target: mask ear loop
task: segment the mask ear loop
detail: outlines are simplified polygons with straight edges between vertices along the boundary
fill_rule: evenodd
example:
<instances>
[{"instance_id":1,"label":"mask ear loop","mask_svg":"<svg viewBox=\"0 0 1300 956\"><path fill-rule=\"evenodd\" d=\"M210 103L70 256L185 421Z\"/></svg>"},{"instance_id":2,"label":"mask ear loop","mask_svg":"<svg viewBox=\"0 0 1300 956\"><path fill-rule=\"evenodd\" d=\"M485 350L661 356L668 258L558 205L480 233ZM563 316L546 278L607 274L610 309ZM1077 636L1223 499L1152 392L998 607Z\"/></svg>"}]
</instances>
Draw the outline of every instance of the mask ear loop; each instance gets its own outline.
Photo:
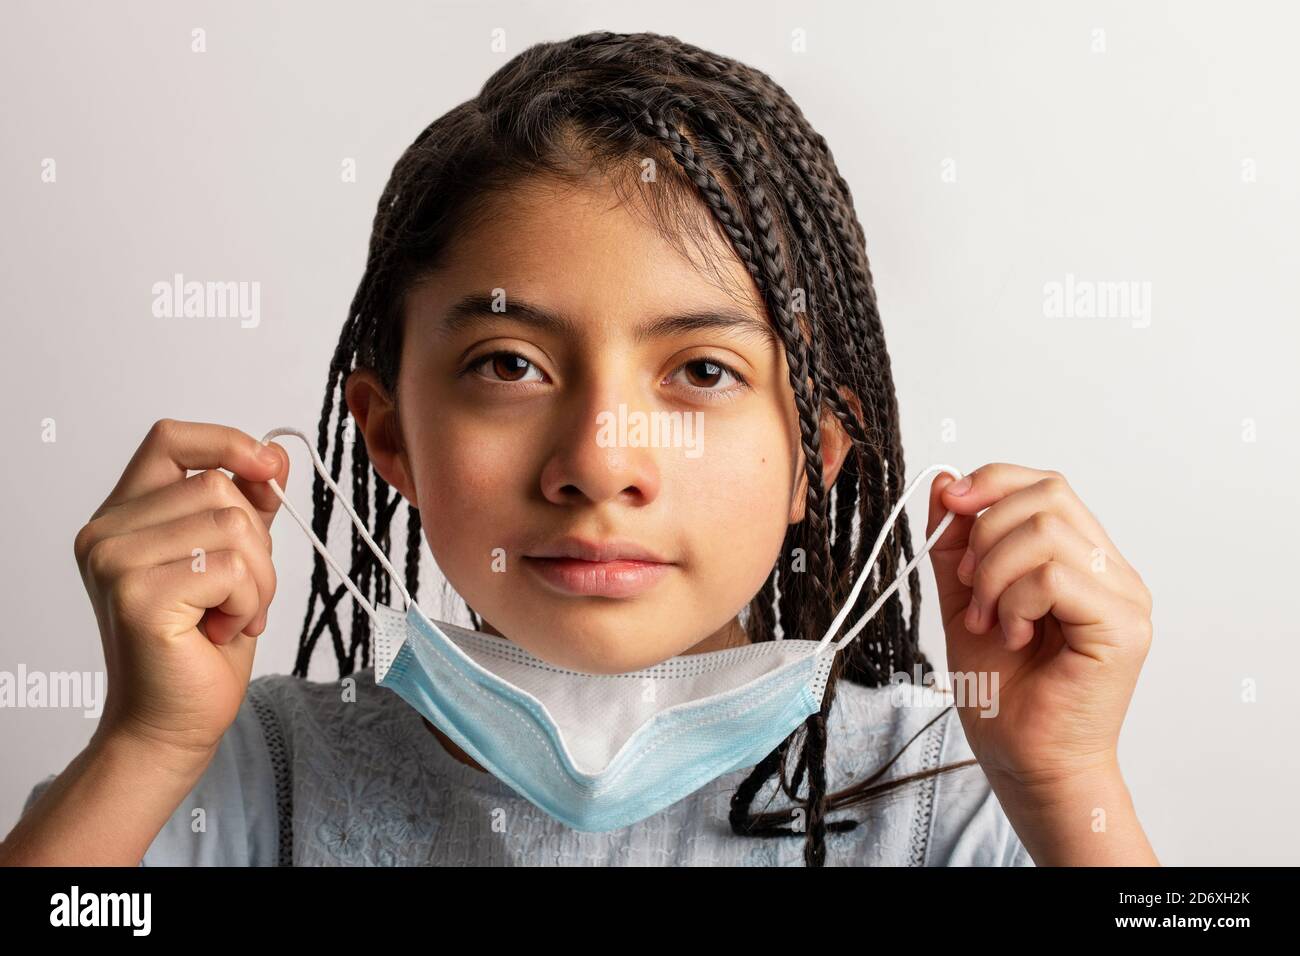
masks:
<instances>
[{"instance_id":1,"label":"mask ear loop","mask_svg":"<svg viewBox=\"0 0 1300 956\"><path fill-rule=\"evenodd\" d=\"M895 505L881 531L865 566L841 610L831 624L814 653L820 654L843 623L875 565L877 558L890 531L908 500L928 475L941 471L948 473L955 479L963 477L961 471L949 465L937 464L927 468L914 478ZM836 652L848 645L866 625L889 597L901 584L942 535L955 516L955 512L949 510L920 550L897 577L845 636L834 643Z\"/></svg>"},{"instance_id":2,"label":"mask ear loop","mask_svg":"<svg viewBox=\"0 0 1300 956\"><path fill-rule=\"evenodd\" d=\"M293 435L302 440L310 452L315 469L333 492L337 503L345 509L359 533L386 570L404 599L404 609L409 611L411 600L396 571L383 552L376 544L358 516L329 475L315 447L301 430L290 427L280 427L270 430L260 441L265 446L272 438L284 435ZM361 593L283 492L273 477L267 481L294 519L310 538L316 550L333 570L358 603L367 611L373 621L377 621L377 614L374 607Z\"/></svg>"}]
</instances>

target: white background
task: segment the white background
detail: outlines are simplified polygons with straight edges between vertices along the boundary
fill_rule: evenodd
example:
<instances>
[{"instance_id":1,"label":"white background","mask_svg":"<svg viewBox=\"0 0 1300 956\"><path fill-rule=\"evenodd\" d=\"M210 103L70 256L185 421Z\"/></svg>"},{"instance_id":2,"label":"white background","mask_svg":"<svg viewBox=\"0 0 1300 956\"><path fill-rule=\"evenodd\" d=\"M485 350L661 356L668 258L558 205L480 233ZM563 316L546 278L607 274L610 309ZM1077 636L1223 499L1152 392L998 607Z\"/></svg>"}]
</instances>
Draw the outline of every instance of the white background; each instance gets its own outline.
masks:
<instances>
[{"instance_id":1,"label":"white background","mask_svg":"<svg viewBox=\"0 0 1300 956\"><path fill-rule=\"evenodd\" d=\"M331 353L361 271L375 203L396 157L430 120L475 94L488 75L529 44L599 29L664 32L757 66L785 86L830 144L863 221L897 381L909 468L1005 460L1063 471L1155 594L1155 639L1121 738L1121 765L1157 854L1165 864L1299 863L1294 692L1300 630L1288 599L1296 593L1298 276L1296 8L1284 3L660 3L578 3L333 4L8 3L0 35L0 252L4 350L0 670L94 670L103 666L99 636L72 557L72 538L110 490L151 423L161 417L223 422L258 436L283 423L315 433ZM7 831L33 783L65 766L94 730L77 711L0 710L0 832ZM274 525L279 586L255 672L289 672L305 607L311 547L287 515ZM154 319L151 286L179 272L190 278L261 282L261 322ZM1151 321L1046 318L1044 283L1077 279L1150 282ZM309 462L300 443L283 440L295 459L289 493L310 514ZM927 564L924 648L942 665L943 643ZM333 656L322 646L311 677L334 678ZM193 28L207 30L207 53L190 52ZM356 158L358 182L339 181L344 158ZM911 506L918 540L925 523L923 494ZM507 53L489 50L492 29L505 29ZM57 160L57 183L41 182L43 159ZM40 441L45 418L57 421L57 442ZM794 30L806 30L807 52L791 51ZM1257 702L1242 702L1246 681L1257 686Z\"/></svg>"}]
</instances>

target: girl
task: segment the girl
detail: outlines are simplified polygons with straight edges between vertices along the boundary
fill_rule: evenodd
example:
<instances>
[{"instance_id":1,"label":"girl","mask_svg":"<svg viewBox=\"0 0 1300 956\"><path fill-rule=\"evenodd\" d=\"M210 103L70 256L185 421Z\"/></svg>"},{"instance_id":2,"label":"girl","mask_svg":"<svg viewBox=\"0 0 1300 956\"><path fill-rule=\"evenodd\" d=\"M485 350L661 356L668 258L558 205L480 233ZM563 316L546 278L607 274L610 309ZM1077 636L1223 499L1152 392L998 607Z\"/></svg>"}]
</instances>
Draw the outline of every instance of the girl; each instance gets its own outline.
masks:
<instances>
[{"instance_id":1,"label":"girl","mask_svg":"<svg viewBox=\"0 0 1300 956\"><path fill-rule=\"evenodd\" d=\"M317 446L336 480L350 451L353 507L380 549L405 554L404 588L418 595L421 539L464 604L473 627L561 669L619 675L677 657L786 639L820 640L845 602L855 623L915 556L905 513L883 547L869 586L849 595L906 484L898 409L861 228L828 147L784 91L763 73L663 35L596 33L531 47L498 70L478 96L432 123L400 158L378 205L366 268L331 363ZM95 738L61 775L38 784L0 856L7 863L1040 864L1155 864L1118 769L1116 738L1151 637L1149 592L1060 474L999 463L930 485L929 530L956 513L930 553L953 670L986 679L994 698L952 703L933 689L900 697L895 683L933 675L919 644L920 580L910 571L908 612L895 592L834 660L819 711L755 765L717 777L662 811L613 832L578 832L552 818L495 778L394 693L375 684L370 617L354 598L346 628L338 605L346 593L317 554L294 674L248 679L275 585L269 530L289 468L286 450L221 425L159 421L74 545L105 645L111 692ZM666 447L598 427L649 410L695 426L690 447ZM361 595L389 605L393 583L354 528L349 571ZM306 681L313 650L328 631L340 681ZM317 474L312 529L326 538L334 502ZM193 574L194 549L204 549L205 574Z\"/></svg>"}]
</instances>

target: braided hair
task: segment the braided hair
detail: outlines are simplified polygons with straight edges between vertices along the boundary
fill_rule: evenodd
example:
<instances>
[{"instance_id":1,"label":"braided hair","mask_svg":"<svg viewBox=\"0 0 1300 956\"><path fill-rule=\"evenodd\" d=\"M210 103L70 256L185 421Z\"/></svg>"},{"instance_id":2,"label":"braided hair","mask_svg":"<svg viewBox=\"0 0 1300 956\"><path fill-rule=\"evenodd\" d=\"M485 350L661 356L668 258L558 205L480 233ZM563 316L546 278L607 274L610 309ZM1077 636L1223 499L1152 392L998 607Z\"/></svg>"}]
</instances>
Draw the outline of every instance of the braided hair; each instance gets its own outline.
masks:
<instances>
[{"instance_id":1,"label":"braided hair","mask_svg":"<svg viewBox=\"0 0 1300 956\"><path fill-rule=\"evenodd\" d=\"M317 438L318 451L338 481L345 447L351 450L353 506L380 548L391 555L391 525L402 498L371 468L364 441L351 441L344 385L353 368L368 367L396 395L405 293L420 277L439 267L455 234L472 223L489 195L538 173L577 180L594 168L642 188L665 238L678 243L705 208L755 282L786 354L799 425L806 491L805 519L788 526L780 557L747 609L746 630L752 643L782 638L820 640L860 574L890 510L904 489L905 469L896 396L861 226L828 146L786 92L764 73L667 35L596 32L527 48L496 71L477 95L431 123L401 155L377 204L366 265L331 361ZM806 865L824 866L826 833L856 828L856 820L828 820L831 811L864 804L913 781L974 763L967 761L900 778L881 779L902 751L867 779L835 794L826 792L827 720L839 679L880 688L896 673L930 675L934 668L919 647L920 577L914 568L908 578L909 614L895 592L848 647L836 655L820 710L753 769L730 801L732 832L745 837L803 837ZM341 677L370 664L370 620L354 600L346 646L337 610L346 588L330 586L326 564L317 553L294 673L303 678L319 638L329 630ZM359 590L376 602L390 602L391 583L354 527L349 571ZM872 573L872 584L892 581L913 556L907 516L901 512ZM833 414L852 442L832 489L825 487L820 430ZM413 600L419 592L420 513L407 502L404 576ZM325 542L333 505L322 477L314 476L312 529ZM794 808L754 813L754 798L773 775ZM864 587L848 618L855 621L874 603L873 587ZM649 189L641 172L653 160L656 175Z\"/></svg>"}]
</instances>

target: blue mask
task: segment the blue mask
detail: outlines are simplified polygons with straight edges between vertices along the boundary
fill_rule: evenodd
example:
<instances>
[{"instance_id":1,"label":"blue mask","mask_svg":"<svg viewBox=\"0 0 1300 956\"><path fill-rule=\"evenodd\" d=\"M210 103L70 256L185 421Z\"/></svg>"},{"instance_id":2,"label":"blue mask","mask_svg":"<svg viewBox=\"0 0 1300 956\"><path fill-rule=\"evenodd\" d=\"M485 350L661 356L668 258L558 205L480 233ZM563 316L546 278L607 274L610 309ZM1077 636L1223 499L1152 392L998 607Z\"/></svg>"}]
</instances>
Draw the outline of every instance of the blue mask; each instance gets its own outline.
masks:
<instances>
[{"instance_id":1,"label":"blue mask","mask_svg":"<svg viewBox=\"0 0 1300 956\"><path fill-rule=\"evenodd\" d=\"M551 665L511 641L428 618L404 589L401 578L332 481L311 442L296 428L275 428L261 440L294 434L308 445L315 466L405 599L401 609L369 604L272 479L270 484L318 551L374 622L376 683L397 693L481 766L545 812L578 831L607 831L622 828L655 814L723 774L758 763L819 709L834 655L852 641L948 527L954 513L948 512L920 551L844 637L831 642L857 598L902 507L927 475L942 470L960 479L962 473L948 465L932 465L913 480L891 512L848 599L820 641L780 639L712 652L676 656L649 668L622 674L588 674Z\"/></svg>"}]
</instances>

